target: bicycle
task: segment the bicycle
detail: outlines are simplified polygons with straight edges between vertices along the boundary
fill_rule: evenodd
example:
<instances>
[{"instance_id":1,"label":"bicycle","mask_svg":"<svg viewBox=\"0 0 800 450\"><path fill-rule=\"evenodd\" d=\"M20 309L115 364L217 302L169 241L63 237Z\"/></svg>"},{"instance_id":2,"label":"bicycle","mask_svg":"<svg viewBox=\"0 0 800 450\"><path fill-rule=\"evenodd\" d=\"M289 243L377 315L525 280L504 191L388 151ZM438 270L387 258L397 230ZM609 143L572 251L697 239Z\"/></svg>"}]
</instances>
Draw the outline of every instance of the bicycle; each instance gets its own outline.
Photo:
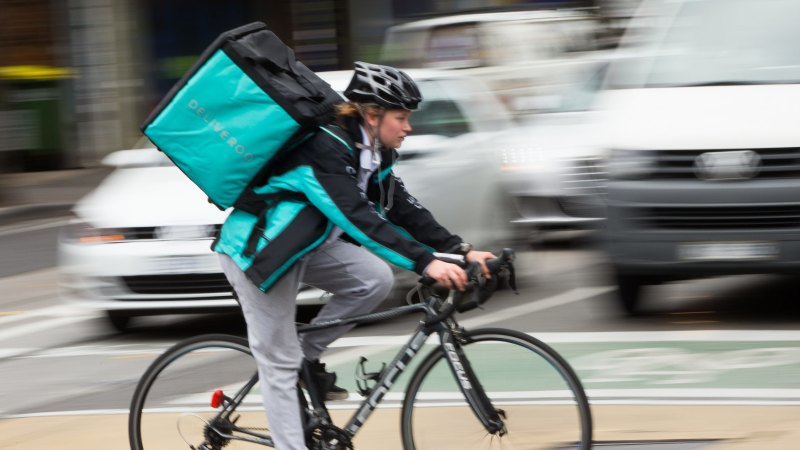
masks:
<instances>
[{"instance_id":1,"label":"bicycle","mask_svg":"<svg viewBox=\"0 0 800 450\"><path fill-rule=\"evenodd\" d=\"M504 249L501 256L487 262L493 277L485 280L477 263L467 267L469 281L467 291L450 293L424 277L409 295L418 294L421 301L378 312L318 324L297 326L300 333L342 325L378 322L413 313L425 315L410 338L389 363L376 372L367 372L363 355L357 365L356 386L363 398L343 427L336 427L313 375L300 370L300 379L307 389L297 389L309 449L343 450L353 448L353 439L403 373L414 367L399 408L403 449L534 448L592 448L592 422L590 406L580 380L566 361L554 349L527 334L502 328L487 328L468 331L459 325L453 314L478 308L491 298L502 275L516 292L512 249ZM220 334L197 336L175 344L151 364L137 384L129 412L129 440L133 450L152 450L160 448L189 448L195 450L273 446L259 398L253 399L258 383L256 367L245 338ZM430 336L438 333L439 340L418 365L411 366ZM195 407L196 396L211 401L208 407Z\"/></svg>"}]
</instances>

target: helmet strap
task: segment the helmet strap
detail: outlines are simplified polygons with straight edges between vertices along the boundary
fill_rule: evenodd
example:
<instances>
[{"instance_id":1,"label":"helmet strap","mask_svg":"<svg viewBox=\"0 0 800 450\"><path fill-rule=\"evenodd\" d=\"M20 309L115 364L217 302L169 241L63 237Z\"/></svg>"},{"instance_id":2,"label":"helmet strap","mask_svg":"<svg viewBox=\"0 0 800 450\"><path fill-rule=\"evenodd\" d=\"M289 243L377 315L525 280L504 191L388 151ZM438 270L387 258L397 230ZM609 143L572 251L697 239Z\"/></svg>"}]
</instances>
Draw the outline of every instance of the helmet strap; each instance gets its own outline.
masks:
<instances>
[{"instance_id":1,"label":"helmet strap","mask_svg":"<svg viewBox=\"0 0 800 450\"><path fill-rule=\"evenodd\" d=\"M384 146L380 140L379 133L380 128L385 112L384 108L380 108L381 112L378 115L377 123L375 127L371 126L367 118L368 113L362 104L356 103L355 105L362 119L362 123L370 138L370 149L374 152L379 152Z\"/></svg>"}]
</instances>

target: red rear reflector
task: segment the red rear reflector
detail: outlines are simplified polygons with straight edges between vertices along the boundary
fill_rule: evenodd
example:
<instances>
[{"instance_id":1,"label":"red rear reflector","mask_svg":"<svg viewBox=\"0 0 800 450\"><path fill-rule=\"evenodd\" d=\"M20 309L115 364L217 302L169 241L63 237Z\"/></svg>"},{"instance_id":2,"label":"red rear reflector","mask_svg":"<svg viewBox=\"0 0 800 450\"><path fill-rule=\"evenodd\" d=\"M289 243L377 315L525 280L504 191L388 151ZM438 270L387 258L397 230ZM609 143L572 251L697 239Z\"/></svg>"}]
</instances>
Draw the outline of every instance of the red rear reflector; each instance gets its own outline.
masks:
<instances>
[{"instance_id":1,"label":"red rear reflector","mask_svg":"<svg viewBox=\"0 0 800 450\"><path fill-rule=\"evenodd\" d=\"M212 395L210 404L212 408L218 408L222 403L224 396L224 394L222 390L215 390Z\"/></svg>"}]
</instances>

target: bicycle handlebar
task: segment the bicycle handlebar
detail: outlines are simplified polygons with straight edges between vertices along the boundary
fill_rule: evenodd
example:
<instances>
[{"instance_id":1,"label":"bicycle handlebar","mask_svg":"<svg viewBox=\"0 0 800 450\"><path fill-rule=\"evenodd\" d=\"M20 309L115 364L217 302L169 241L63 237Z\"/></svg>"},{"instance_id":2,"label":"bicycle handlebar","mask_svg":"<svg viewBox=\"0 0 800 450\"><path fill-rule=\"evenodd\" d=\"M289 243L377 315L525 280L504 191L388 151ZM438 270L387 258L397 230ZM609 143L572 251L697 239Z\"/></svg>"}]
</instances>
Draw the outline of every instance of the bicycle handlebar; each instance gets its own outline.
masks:
<instances>
[{"instance_id":1,"label":"bicycle handlebar","mask_svg":"<svg viewBox=\"0 0 800 450\"><path fill-rule=\"evenodd\" d=\"M515 272L513 262L516 256L512 248L504 248L499 257L485 261L492 278L484 278L479 262L465 263L451 260L445 256L439 259L455 263L464 268L468 278L465 291L456 291L451 304L444 307L430 322L441 320L456 311L465 312L480 306L492 296L497 287L500 276L503 272L507 272L509 286L516 292ZM437 283L432 277L424 276L419 279L420 284L430 287L439 298L446 298L449 293L448 289Z\"/></svg>"}]
</instances>

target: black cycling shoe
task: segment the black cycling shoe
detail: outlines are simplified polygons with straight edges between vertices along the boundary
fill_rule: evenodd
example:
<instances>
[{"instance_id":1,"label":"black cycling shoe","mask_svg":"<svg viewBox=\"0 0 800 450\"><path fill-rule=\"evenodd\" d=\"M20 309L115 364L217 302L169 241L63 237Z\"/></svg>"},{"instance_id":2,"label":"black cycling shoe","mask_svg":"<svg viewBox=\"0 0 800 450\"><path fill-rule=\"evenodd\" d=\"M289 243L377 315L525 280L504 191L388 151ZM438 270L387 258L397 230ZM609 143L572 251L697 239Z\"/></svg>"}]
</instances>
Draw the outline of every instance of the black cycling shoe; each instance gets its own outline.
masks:
<instances>
[{"instance_id":1,"label":"black cycling shoe","mask_svg":"<svg viewBox=\"0 0 800 450\"><path fill-rule=\"evenodd\" d=\"M307 364L310 368L312 373L316 376L318 385L325 394L325 401L343 400L348 398L349 394L346 389L336 386L335 384L337 377L335 373L330 373L325 370L325 364L320 362L319 360L304 360L304 364ZM300 383L301 387L306 388L301 378Z\"/></svg>"}]
</instances>

